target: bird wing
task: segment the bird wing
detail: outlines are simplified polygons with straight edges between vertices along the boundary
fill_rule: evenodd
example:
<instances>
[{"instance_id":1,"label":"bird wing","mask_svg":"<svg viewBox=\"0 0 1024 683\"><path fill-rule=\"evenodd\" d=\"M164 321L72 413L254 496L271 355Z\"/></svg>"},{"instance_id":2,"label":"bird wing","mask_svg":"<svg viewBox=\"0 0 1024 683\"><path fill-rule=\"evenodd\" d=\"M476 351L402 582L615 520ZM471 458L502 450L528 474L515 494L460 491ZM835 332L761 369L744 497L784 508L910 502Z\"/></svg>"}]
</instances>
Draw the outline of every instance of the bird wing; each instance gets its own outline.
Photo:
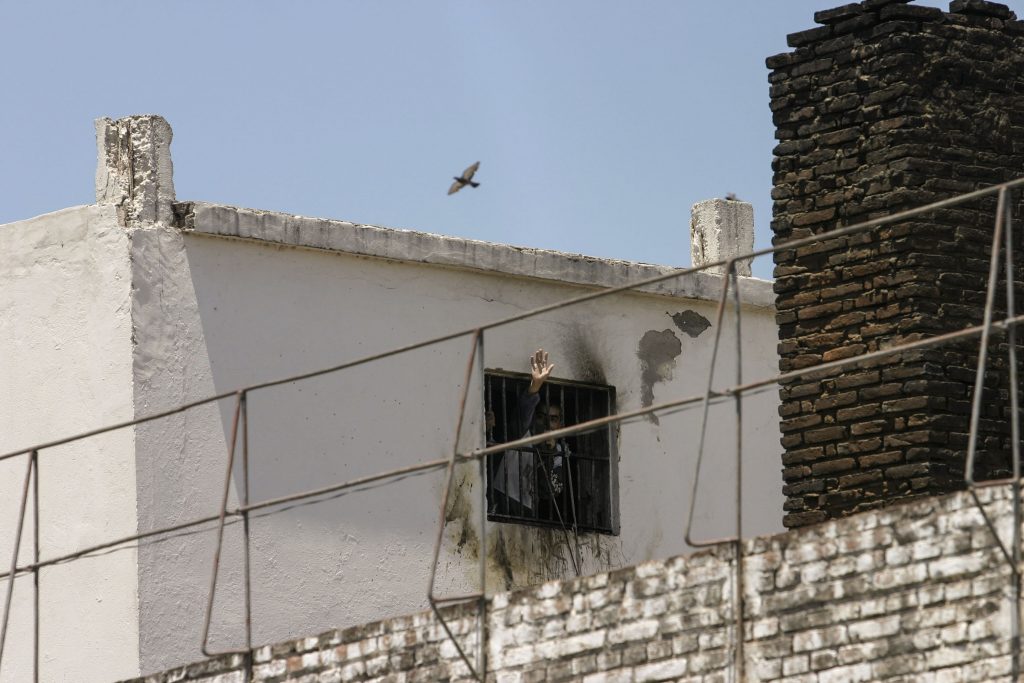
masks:
<instances>
[{"instance_id":1,"label":"bird wing","mask_svg":"<svg viewBox=\"0 0 1024 683\"><path fill-rule=\"evenodd\" d=\"M461 189L466 184L460 179L456 179L452 184L449 189L447 194L449 195L453 194Z\"/></svg>"},{"instance_id":2,"label":"bird wing","mask_svg":"<svg viewBox=\"0 0 1024 683\"><path fill-rule=\"evenodd\" d=\"M478 161L473 164L465 169L462 175L462 179L467 182L472 179L475 174L479 168L480 162Z\"/></svg>"}]
</instances>

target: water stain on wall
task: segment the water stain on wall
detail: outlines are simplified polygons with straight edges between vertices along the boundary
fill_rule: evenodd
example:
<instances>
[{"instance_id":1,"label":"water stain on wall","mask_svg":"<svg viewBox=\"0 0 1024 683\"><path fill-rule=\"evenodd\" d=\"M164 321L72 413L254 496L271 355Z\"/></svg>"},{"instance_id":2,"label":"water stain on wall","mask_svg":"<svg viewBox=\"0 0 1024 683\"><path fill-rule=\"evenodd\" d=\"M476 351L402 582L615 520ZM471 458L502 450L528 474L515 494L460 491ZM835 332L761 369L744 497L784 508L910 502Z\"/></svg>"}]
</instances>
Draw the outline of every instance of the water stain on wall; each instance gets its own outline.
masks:
<instances>
[{"instance_id":1,"label":"water stain on wall","mask_svg":"<svg viewBox=\"0 0 1024 683\"><path fill-rule=\"evenodd\" d=\"M662 331L650 330L645 333L639 343L637 354L641 364L641 405L646 408L654 404L654 383L671 380L675 364L675 360L682 352L682 343L672 330L667 329ZM653 424L660 424L657 416L651 413L646 416Z\"/></svg>"},{"instance_id":2,"label":"water stain on wall","mask_svg":"<svg viewBox=\"0 0 1024 683\"><path fill-rule=\"evenodd\" d=\"M710 321L703 316L696 312L691 310L685 310L677 313L667 313L672 319L677 328L692 338L696 338L711 326Z\"/></svg>"}]
</instances>

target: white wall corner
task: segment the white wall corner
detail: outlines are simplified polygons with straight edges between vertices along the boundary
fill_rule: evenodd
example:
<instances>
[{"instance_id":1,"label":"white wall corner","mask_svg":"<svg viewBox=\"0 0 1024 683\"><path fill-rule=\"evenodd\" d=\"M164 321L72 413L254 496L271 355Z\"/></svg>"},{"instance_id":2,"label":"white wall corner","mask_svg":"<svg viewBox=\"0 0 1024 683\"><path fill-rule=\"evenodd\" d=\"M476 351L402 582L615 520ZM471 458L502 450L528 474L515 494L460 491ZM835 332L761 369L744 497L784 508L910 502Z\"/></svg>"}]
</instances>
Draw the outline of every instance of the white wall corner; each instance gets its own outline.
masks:
<instances>
[{"instance_id":1,"label":"white wall corner","mask_svg":"<svg viewBox=\"0 0 1024 683\"><path fill-rule=\"evenodd\" d=\"M170 147L173 132L167 121L158 115L136 115L114 120L105 117L95 120L98 157L95 179L96 198L97 204L113 204L117 206L120 222L125 226L160 223L166 225L172 224L175 198Z\"/></svg>"},{"instance_id":2,"label":"white wall corner","mask_svg":"<svg viewBox=\"0 0 1024 683\"><path fill-rule=\"evenodd\" d=\"M690 230L692 263L695 267L726 260L753 251L754 234L753 208L750 203L726 199L711 199L695 203L691 210L691 221ZM736 263L737 274L751 277L751 261L747 259ZM724 274L725 266L713 266L705 272Z\"/></svg>"}]
</instances>

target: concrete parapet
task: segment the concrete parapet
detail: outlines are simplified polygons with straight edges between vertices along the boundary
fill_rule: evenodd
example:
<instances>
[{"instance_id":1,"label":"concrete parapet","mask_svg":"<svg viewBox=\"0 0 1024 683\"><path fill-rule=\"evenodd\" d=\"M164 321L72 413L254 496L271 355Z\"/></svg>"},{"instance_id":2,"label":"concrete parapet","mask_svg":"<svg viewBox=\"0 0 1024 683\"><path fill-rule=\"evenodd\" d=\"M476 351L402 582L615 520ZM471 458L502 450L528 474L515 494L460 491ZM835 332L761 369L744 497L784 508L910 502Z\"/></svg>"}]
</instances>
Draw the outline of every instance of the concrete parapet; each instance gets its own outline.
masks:
<instances>
[{"instance_id":1,"label":"concrete parapet","mask_svg":"<svg viewBox=\"0 0 1024 683\"><path fill-rule=\"evenodd\" d=\"M172 129L165 119L157 115L136 115L114 120L105 117L95 120L98 156L95 183L97 204L117 204L120 222L127 227L144 223L159 223L170 225L173 221L172 206L175 200L172 163L170 153Z\"/></svg>"},{"instance_id":2,"label":"concrete parapet","mask_svg":"<svg viewBox=\"0 0 1024 683\"><path fill-rule=\"evenodd\" d=\"M753 251L754 235L753 208L749 203L726 199L711 199L694 204L691 210L691 254L694 267L729 259ZM749 259L736 262L737 274L745 276L751 276L751 264ZM725 274L725 266L716 266L708 269L709 273Z\"/></svg>"},{"instance_id":3,"label":"concrete parapet","mask_svg":"<svg viewBox=\"0 0 1024 683\"><path fill-rule=\"evenodd\" d=\"M460 268L595 287L615 287L674 271L674 267L632 262L493 243L407 230L396 229L199 202L184 202L176 205L177 225L192 234L255 240L261 242L347 253L386 259ZM719 273L695 272L636 289L636 293L717 301L720 295L722 278ZM773 305L772 283L754 278L742 279L741 294L744 305L766 308Z\"/></svg>"}]
</instances>

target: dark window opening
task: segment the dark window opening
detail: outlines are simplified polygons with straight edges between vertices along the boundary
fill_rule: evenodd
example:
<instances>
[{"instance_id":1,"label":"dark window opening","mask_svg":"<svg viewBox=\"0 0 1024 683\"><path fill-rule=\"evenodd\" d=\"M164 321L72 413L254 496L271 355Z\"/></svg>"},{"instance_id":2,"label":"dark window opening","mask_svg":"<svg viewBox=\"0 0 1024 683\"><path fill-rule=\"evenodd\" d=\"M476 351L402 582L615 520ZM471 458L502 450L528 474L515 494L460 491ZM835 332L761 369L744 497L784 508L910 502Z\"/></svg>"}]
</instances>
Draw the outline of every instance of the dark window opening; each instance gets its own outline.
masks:
<instances>
[{"instance_id":1,"label":"dark window opening","mask_svg":"<svg viewBox=\"0 0 1024 683\"><path fill-rule=\"evenodd\" d=\"M521 449L512 449L489 456L487 466L487 490L488 519L493 521L523 523L613 534L612 503L612 427L608 427ZM530 375L489 372L485 375L485 404L488 446L503 443L564 426L570 426L612 414L614 403L614 387L550 380L546 382L532 411L526 396Z\"/></svg>"}]
</instances>

